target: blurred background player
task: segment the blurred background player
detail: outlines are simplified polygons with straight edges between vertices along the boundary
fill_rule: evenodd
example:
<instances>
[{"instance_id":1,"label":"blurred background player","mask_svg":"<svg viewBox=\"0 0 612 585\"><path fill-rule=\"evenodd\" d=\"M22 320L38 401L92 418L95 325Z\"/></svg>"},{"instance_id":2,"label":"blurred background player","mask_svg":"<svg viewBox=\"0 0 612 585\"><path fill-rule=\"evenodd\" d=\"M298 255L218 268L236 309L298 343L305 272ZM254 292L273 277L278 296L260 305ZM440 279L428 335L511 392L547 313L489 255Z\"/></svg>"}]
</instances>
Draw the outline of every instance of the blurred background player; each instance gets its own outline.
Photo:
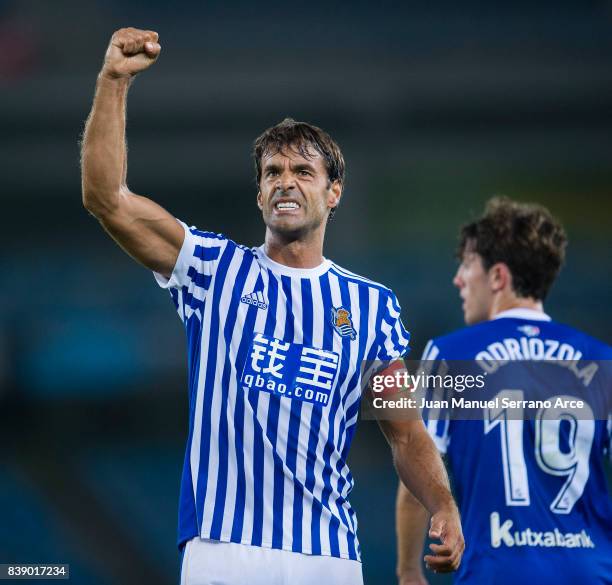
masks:
<instances>
[{"instance_id":1,"label":"blurred background player","mask_svg":"<svg viewBox=\"0 0 612 585\"><path fill-rule=\"evenodd\" d=\"M429 416L428 429L441 452L446 454L468 544L462 565L455 577L455 583L510 585L519 582L556 585L577 583L602 584L612 582L612 513L603 466L603 457L610 444L610 429L603 415L587 421L571 409L539 413L537 420L510 420L504 410L483 412L481 420L458 420L448 417ZM553 359L559 359L558 348L564 348L566 360L611 360L612 348L575 329L555 322L544 312L543 303L564 261L566 238L563 228L542 206L518 203L502 197L489 200L483 216L461 228L459 251L460 265L452 283L459 289L467 328L431 341L424 351L423 360L472 360L496 342L510 348L546 347ZM397 500L398 576L400 585L426 584L420 565L427 513L401 484ZM554 374L555 394L602 397L609 406L610 380L603 366L588 384L588 393L572 372L550 365L564 373ZM494 389L512 399L528 398L546 381L536 369L509 380L512 390ZM524 350L519 359L531 359ZM450 373L453 369L452 362L446 361Z\"/></svg>"},{"instance_id":2,"label":"blurred background player","mask_svg":"<svg viewBox=\"0 0 612 585\"><path fill-rule=\"evenodd\" d=\"M82 143L83 203L128 254L155 272L159 285L169 291L186 330L188 345L190 424L182 481L179 516L179 547L185 547L182 565L182 584L311 584L316 582L355 585L362 581L356 518L347 500L353 484L346 460L357 420L361 393L360 369L363 359L393 361L408 351L408 335L401 322L398 301L389 289L342 269L321 255L326 224L341 199L345 164L337 144L321 129L288 119L263 133L254 144L258 189L257 202L266 226L265 245L250 249L217 234L187 227L150 199L133 194L126 185L125 111L128 87L133 76L155 62L161 50L157 33L128 28L115 32L109 45ZM464 547L458 513L450 492L444 466L421 421L382 423L400 476L432 515L432 528L441 539L440 554L431 561L443 571L457 568Z\"/></svg>"}]
</instances>

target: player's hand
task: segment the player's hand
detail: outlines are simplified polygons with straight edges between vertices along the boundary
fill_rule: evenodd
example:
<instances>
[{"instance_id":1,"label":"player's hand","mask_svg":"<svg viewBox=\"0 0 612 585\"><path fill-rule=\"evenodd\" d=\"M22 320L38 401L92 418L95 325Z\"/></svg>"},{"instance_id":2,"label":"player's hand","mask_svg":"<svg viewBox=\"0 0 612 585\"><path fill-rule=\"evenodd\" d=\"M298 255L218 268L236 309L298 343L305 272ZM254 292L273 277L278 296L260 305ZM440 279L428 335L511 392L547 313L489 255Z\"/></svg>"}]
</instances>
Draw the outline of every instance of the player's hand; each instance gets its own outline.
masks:
<instances>
[{"instance_id":1,"label":"player's hand","mask_svg":"<svg viewBox=\"0 0 612 585\"><path fill-rule=\"evenodd\" d=\"M157 59L161 50L157 32L141 30L129 27L120 29L113 34L106 53L102 70L102 75L112 78L129 78L151 66Z\"/></svg>"},{"instance_id":2,"label":"player's hand","mask_svg":"<svg viewBox=\"0 0 612 585\"><path fill-rule=\"evenodd\" d=\"M398 585L428 585L428 582L420 569L406 572L398 576Z\"/></svg>"},{"instance_id":3,"label":"player's hand","mask_svg":"<svg viewBox=\"0 0 612 585\"><path fill-rule=\"evenodd\" d=\"M434 554L426 555L424 558L427 568L436 572L444 573L458 570L465 547L459 515L457 508L453 505L451 508L441 510L432 516L429 533L429 537L433 539L439 539L441 544L431 543L430 548Z\"/></svg>"}]
</instances>

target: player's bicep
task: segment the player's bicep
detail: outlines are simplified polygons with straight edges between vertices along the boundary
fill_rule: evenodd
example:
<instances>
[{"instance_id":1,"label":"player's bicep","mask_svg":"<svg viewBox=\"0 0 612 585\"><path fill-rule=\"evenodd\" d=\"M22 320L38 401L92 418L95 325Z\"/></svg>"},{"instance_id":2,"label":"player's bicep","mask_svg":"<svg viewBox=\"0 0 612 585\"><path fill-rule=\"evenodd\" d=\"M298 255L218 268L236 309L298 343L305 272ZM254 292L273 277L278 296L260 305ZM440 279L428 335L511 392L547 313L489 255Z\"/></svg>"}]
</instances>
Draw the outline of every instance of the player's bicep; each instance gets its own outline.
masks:
<instances>
[{"instance_id":1,"label":"player's bicep","mask_svg":"<svg viewBox=\"0 0 612 585\"><path fill-rule=\"evenodd\" d=\"M98 218L103 227L120 246L133 258L148 268L167 277L171 274L175 265L185 237L185 231L182 225L171 214L158 204L148 198L130 193L125 193L120 196L118 205L112 210Z\"/></svg>"}]
</instances>

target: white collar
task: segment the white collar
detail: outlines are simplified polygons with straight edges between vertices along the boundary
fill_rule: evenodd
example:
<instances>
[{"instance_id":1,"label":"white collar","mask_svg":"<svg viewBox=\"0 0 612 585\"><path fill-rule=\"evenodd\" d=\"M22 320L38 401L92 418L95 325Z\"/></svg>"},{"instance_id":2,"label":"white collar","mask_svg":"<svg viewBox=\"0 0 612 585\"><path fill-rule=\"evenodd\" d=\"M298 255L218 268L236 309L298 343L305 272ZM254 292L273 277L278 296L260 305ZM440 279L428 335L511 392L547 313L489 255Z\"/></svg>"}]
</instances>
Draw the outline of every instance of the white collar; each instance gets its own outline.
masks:
<instances>
[{"instance_id":1,"label":"white collar","mask_svg":"<svg viewBox=\"0 0 612 585\"><path fill-rule=\"evenodd\" d=\"M317 278L329 270L332 264L331 260L324 258L321 264L312 268L297 268L291 267L278 263L267 256L264 250L264 245L262 245L256 249L257 255L261 263L262 264L274 272L292 277L311 278Z\"/></svg>"},{"instance_id":2,"label":"white collar","mask_svg":"<svg viewBox=\"0 0 612 585\"><path fill-rule=\"evenodd\" d=\"M551 317L542 311L525 308L513 308L501 312L492 317L492 319L509 318L515 318L538 321L551 321Z\"/></svg>"}]
</instances>

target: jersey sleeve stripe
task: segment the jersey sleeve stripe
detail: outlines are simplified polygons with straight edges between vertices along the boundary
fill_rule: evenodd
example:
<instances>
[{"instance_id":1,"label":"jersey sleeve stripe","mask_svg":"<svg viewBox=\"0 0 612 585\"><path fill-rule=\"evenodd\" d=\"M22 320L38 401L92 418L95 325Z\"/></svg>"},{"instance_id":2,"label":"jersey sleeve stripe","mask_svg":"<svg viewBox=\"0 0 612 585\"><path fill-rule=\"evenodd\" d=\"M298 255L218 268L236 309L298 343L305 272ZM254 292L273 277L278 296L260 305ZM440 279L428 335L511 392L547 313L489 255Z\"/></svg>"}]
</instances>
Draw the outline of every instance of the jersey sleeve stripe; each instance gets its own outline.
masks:
<instances>
[{"instance_id":1,"label":"jersey sleeve stripe","mask_svg":"<svg viewBox=\"0 0 612 585\"><path fill-rule=\"evenodd\" d=\"M219 256L221 248L219 246L211 247L205 247L201 245L197 244L194 249L193 255L201 260L206 261L212 261L216 260Z\"/></svg>"},{"instance_id":2,"label":"jersey sleeve stripe","mask_svg":"<svg viewBox=\"0 0 612 585\"><path fill-rule=\"evenodd\" d=\"M195 267L191 266L190 265L187 275L193 282L197 286L207 290L209 289L212 280L212 276L210 275L203 274L197 271Z\"/></svg>"},{"instance_id":3,"label":"jersey sleeve stripe","mask_svg":"<svg viewBox=\"0 0 612 585\"><path fill-rule=\"evenodd\" d=\"M214 240L224 240L227 238L223 234L202 230L197 229L194 225L188 229L193 235L198 236L202 238Z\"/></svg>"}]
</instances>

